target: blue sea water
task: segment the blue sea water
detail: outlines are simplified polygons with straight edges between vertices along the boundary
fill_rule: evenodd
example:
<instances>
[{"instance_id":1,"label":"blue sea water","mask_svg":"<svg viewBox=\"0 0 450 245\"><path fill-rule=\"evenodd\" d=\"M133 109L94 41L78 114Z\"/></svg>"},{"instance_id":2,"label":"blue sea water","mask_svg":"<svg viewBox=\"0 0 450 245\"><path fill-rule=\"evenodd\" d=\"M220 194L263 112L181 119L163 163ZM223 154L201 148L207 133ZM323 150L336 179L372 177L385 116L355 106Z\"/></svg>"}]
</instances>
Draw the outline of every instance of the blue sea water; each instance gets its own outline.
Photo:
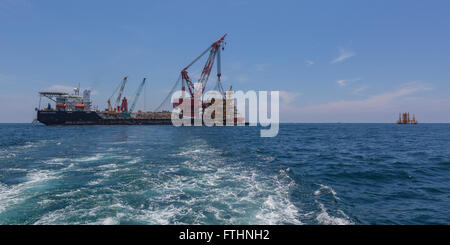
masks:
<instances>
[{"instance_id":1,"label":"blue sea water","mask_svg":"<svg viewBox=\"0 0 450 245\"><path fill-rule=\"evenodd\" d=\"M393 124L281 124L278 137L273 138L259 138L260 127L218 127L122 126L49 127L26 124L0 124L0 224L450 224L450 124L397 125Z\"/></svg>"}]
</instances>

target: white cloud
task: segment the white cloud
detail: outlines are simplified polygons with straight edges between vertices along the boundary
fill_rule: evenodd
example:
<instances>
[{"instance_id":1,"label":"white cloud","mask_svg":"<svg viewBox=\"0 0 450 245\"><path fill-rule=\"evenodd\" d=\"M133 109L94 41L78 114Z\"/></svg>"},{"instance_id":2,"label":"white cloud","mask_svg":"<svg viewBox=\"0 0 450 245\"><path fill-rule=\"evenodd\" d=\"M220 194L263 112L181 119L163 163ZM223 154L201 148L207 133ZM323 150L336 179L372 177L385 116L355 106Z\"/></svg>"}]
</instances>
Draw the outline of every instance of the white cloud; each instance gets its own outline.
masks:
<instances>
[{"instance_id":1,"label":"white cloud","mask_svg":"<svg viewBox=\"0 0 450 245\"><path fill-rule=\"evenodd\" d=\"M243 83L243 82L247 82L249 80L247 76L245 75L240 75L237 77L237 81Z\"/></svg>"},{"instance_id":2,"label":"white cloud","mask_svg":"<svg viewBox=\"0 0 450 245\"><path fill-rule=\"evenodd\" d=\"M356 82L362 80L359 78L355 78L353 79L346 79L338 80L337 82L339 86L344 87L350 84L351 83Z\"/></svg>"},{"instance_id":3,"label":"white cloud","mask_svg":"<svg viewBox=\"0 0 450 245\"><path fill-rule=\"evenodd\" d=\"M368 87L367 85L362 85L364 86L361 86L353 90L353 93L357 95L361 95L361 92L369 88Z\"/></svg>"},{"instance_id":4,"label":"white cloud","mask_svg":"<svg viewBox=\"0 0 450 245\"><path fill-rule=\"evenodd\" d=\"M338 80L337 83L342 87L346 85L346 80Z\"/></svg>"},{"instance_id":5,"label":"white cloud","mask_svg":"<svg viewBox=\"0 0 450 245\"><path fill-rule=\"evenodd\" d=\"M307 66L311 66L311 65L315 64L315 62L311 60L306 60L305 62Z\"/></svg>"},{"instance_id":6,"label":"white cloud","mask_svg":"<svg viewBox=\"0 0 450 245\"><path fill-rule=\"evenodd\" d=\"M28 0L1 0L0 3L0 14L9 15L7 16L13 15L21 11L22 10L27 10L31 8L31 2Z\"/></svg>"},{"instance_id":7,"label":"white cloud","mask_svg":"<svg viewBox=\"0 0 450 245\"><path fill-rule=\"evenodd\" d=\"M424 115L431 109L441 111L449 111L445 107L439 106L437 102L432 102L437 99L412 100L411 97L416 96L433 88L425 84L413 83L408 83L397 89L375 95L359 100L348 100L334 101L322 104L311 105L300 107L293 105L283 106L281 109L281 119L285 121L300 122L394 122L400 111L405 111L416 112L416 115ZM432 121L450 120L450 117L436 117L433 113L425 119Z\"/></svg>"},{"instance_id":8,"label":"white cloud","mask_svg":"<svg viewBox=\"0 0 450 245\"><path fill-rule=\"evenodd\" d=\"M339 50L339 56L330 62L332 63L332 64L341 62L347 59L356 55L357 54L352 51L341 48Z\"/></svg>"},{"instance_id":9,"label":"white cloud","mask_svg":"<svg viewBox=\"0 0 450 245\"><path fill-rule=\"evenodd\" d=\"M283 91L279 91L279 96L281 100L281 103L285 105L289 105L301 94L298 92L293 92Z\"/></svg>"},{"instance_id":10,"label":"white cloud","mask_svg":"<svg viewBox=\"0 0 450 245\"><path fill-rule=\"evenodd\" d=\"M254 67L255 71L261 72L266 71L269 66L270 68L270 64L255 64Z\"/></svg>"},{"instance_id":11,"label":"white cloud","mask_svg":"<svg viewBox=\"0 0 450 245\"><path fill-rule=\"evenodd\" d=\"M399 98L410 95L416 93L420 91L430 90L432 88L422 85L414 86L416 87L411 86L405 87L397 90L380 94L361 100L347 101L343 101L331 102L326 104L309 106L301 109L304 111L317 112L328 113L332 112L335 113L341 111L341 112L348 111L353 111L382 110L391 104L391 102Z\"/></svg>"}]
</instances>

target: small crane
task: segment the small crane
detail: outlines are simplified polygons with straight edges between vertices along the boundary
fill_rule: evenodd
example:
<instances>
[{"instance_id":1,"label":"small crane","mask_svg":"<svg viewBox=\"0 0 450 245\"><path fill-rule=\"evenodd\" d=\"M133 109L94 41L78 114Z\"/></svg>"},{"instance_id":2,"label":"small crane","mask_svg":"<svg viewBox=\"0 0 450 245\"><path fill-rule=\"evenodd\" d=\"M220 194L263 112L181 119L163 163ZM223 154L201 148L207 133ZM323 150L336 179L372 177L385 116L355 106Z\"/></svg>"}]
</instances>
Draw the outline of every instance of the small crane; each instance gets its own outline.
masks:
<instances>
[{"instance_id":1,"label":"small crane","mask_svg":"<svg viewBox=\"0 0 450 245\"><path fill-rule=\"evenodd\" d=\"M119 91L118 96L116 100L116 106L118 111L122 110L121 109L120 107L121 99L122 95L127 81L127 76L125 76L121 84L121 86Z\"/></svg>"},{"instance_id":2,"label":"small crane","mask_svg":"<svg viewBox=\"0 0 450 245\"><path fill-rule=\"evenodd\" d=\"M136 95L132 104L129 111L131 114L134 111L136 104L141 93L145 84L146 80L146 78L143 78L143 80L139 86L137 91L136 94Z\"/></svg>"}]
</instances>

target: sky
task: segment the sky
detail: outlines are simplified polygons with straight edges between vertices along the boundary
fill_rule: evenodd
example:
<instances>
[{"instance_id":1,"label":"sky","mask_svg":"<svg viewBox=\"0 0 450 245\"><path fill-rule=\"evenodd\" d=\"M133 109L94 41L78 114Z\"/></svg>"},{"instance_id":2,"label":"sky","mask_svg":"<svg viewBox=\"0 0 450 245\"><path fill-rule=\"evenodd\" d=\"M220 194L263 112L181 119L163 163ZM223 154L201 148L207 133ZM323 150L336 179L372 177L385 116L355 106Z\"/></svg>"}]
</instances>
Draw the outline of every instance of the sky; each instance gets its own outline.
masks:
<instances>
[{"instance_id":1,"label":"sky","mask_svg":"<svg viewBox=\"0 0 450 245\"><path fill-rule=\"evenodd\" d=\"M106 102L125 75L130 79L124 93L128 97L133 97L142 78L147 77L149 82L137 108L149 110L157 107L176 81L182 68L222 35L227 33L226 46L222 54L222 71L225 89L232 83L234 90L280 90L280 117L282 122L396 122L399 112L414 112L419 122L450 122L450 1L384 1L298 1L245 1L206 0L202 1L103 1L0 0L0 103L2 107L0 123L20 122L29 123L36 117L35 109L39 102L38 92L45 90L66 90L80 85L82 89L91 89L94 103L101 109L106 108ZM190 70L193 77L201 71L201 63Z\"/></svg>"}]
</instances>

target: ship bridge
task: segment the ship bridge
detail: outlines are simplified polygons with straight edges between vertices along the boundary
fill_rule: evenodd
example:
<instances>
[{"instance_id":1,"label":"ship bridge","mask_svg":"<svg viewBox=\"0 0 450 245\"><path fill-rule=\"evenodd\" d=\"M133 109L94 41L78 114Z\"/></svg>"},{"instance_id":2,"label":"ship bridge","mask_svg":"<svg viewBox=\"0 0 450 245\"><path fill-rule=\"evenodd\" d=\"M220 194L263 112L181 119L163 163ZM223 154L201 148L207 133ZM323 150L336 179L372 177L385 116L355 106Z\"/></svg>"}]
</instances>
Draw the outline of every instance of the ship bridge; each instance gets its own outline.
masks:
<instances>
[{"instance_id":1,"label":"ship bridge","mask_svg":"<svg viewBox=\"0 0 450 245\"><path fill-rule=\"evenodd\" d=\"M47 91L39 92L40 97L39 106L38 110L41 110L41 104L42 96L52 101L56 104L54 109L50 104L43 110L69 111L90 111L91 109L90 90L84 90L83 96L79 96L79 88L74 88L74 94L70 94L66 92L61 92Z\"/></svg>"}]
</instances>

